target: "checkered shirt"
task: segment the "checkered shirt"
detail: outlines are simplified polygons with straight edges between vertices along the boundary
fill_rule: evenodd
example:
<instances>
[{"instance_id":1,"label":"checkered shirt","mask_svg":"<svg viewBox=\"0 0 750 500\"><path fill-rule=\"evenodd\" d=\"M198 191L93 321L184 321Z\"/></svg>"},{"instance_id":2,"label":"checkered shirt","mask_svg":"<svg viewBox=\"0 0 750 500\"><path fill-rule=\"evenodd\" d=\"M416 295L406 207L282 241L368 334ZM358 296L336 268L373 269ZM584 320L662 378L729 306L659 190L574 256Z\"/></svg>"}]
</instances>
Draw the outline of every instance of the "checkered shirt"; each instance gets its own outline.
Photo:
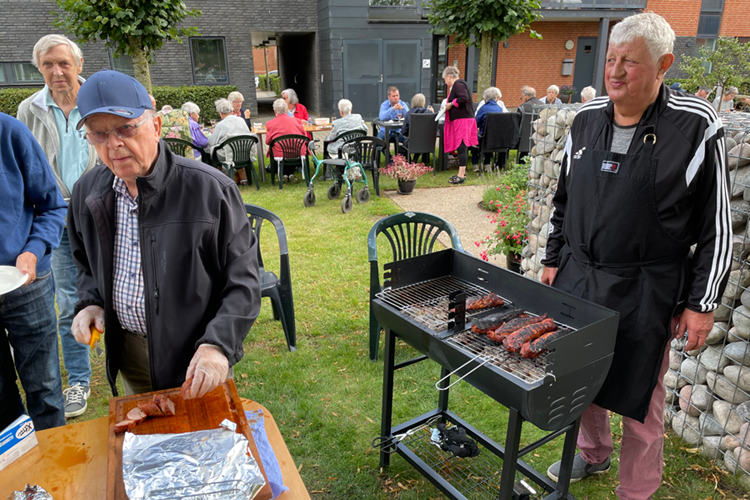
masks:
<instances>
[{"instance_id":1,"label":"checkered shirt","mask_svg":"<svg viewBox=\"0 0 750 500\"><path fill-rule=\"evenodd\" d=\"M121 325L124 329L147 335L144 287L144 281L141 263L141 250L139 242L138 225L138 207L135 199L131 197L126 185L122 179L115 177L113 188L116 198L116 225L114 259L114 307Z\"/></svg>"}]
</instances>

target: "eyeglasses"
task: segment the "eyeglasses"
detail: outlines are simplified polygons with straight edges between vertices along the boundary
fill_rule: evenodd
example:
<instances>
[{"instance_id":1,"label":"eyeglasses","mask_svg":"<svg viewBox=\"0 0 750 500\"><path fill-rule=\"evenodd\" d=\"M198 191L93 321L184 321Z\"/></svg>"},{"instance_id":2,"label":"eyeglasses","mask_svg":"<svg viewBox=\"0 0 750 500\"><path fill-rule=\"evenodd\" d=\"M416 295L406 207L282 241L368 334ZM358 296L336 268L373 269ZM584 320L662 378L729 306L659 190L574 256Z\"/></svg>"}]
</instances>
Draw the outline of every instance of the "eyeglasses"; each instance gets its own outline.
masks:
<instances>
[{"instance_id":1,"label":"eyeglasses","mask_svg":"<svg viewBox=\"0 0 750 500\"><path fill-rule=\"evenodd\" d=\"M126 124L106 132L104 131L87 132L84 136L91 145L100 145L107 142L109 134L113 133L120 139L132 138L137 135L139 126L140 127L150 119L154 117L149 115L138 122L134 124Z\"/></svg>"}]
</instances>

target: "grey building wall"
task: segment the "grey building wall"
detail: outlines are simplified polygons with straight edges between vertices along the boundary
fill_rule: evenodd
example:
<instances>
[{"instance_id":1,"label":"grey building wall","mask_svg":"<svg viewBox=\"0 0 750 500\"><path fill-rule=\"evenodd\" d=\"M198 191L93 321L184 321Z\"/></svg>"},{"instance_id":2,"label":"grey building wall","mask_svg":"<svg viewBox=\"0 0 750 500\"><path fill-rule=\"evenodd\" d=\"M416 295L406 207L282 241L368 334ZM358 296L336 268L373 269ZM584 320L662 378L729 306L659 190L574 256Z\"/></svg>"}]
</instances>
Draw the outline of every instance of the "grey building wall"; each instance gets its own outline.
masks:
<instances>
[{"instance_id":1,"label":"grey building wall","mask_svg":"<svg viewBox=\"0 0 750 500\"><path fill-rule=\"evenodd\" d=\"M254 72L251 35L253 31L299 34L317 32L317 0L186 0L187 8L202 10L202 15L197 18L188 19L185 24L196 27L203 37L224 37L229 77L229 84L236 85L245 98L245 106L255 113L257 109L254 82ZM54 17L50 12L58 9L52 0L0 0L0 12L6 21L0 29L0 62L29 62L34 44L42 35L62 32L53 27ZM182 43L175 41L167 43L155 56L156 64L151 66L152 84L157 85L193 85L190 45L186 37ZM108 51L102 42L82 46L84 57L84 78L103 68L111 68ZM318 95L317 87L311 93Z\"/></svg>"},{"instance_id":2,"label":"grey building wall","mask_svg":"<svg viewBox=\"0 0 750 500\"><path fill-rule=\"evenodd\" d=\"M695 56L695 45L696 37L677 37L675 41L673 52L675 56L675 60L672 66L665 76L668 78L687 78L688 74L678 68L683 60L683 56Z\"/></svg>"},{"instance_id":3,"label":"grey building wall","mask_svg":"<svg viewBox=\"0 0 750 500\"><path fill-rule=\"evenodd\" d=\"M343 47L344 40L371 39L396 40L412 40L419 39L421 43L421 59L431 59L432 45L432 36L427 23L412 23L400 21L388 22L373 22L370 18L368 0L317 0L320 73L324 81L320 84L321 94L320 98L321 112L324 116L334 115L338 116L337 105L339 100L346 97L344 88ZM421 93L429 94L431 79L431 69L421 69ZM401 99L409 103L412 96L401 95ZM384 93L382 100L386 98Z\"/></svg>"}]
</instances>

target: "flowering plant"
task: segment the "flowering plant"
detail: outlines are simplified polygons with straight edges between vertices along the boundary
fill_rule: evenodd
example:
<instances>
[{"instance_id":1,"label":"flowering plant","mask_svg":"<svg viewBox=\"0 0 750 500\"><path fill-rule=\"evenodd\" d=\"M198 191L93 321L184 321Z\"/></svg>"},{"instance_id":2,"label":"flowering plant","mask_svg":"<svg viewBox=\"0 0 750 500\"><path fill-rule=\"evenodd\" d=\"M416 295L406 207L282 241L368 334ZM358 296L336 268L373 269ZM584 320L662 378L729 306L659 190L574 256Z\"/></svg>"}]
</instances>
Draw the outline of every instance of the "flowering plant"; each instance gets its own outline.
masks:
<instances>
[{"instance_id":1,"label":"flowering plant","mask_svg":"<svg viewBox=\"0 0 750 500\"><path fill-rule=\"evenodd\" d=\"M563 95L572 95L576 93L577 91L576 87L572 85L562 85L560 88L560 93Z\"/></svg>"},{"instance_id":2,"label":"flowering plant","mask_svg":"<svg viewBox=\"0 0 750 500\"><path fill-rule=\"evenodd\" d=\"M525 189L515 193L515 196L501 197L499 201L490 201L491 205L496 209L496 213L489 216L491 218L490 222L497 225L495 231L486 237L484 241L475 243L478 247L482 244L487 245L488 249L480 254L484 260L488 260L488 255L511 254L520 254L522 250L528 233L526 228L528 204ZM509 195L512 190L510 185L496 187L499 192L506 191Z\"/></svg>"},{"instance_id":3,"label":"flowering plant","mask_svg":"<svg viewBox=\"0 0 750 500\"><path fill-rule=\"evenodd\" d=\"M387 167L379 170L379 173L400 181L410 181L418 179L421 176L432 171L433 169L424 165L423 163L416 163L410 162L402 155L398 155L392 158L392 163Z\"/></svg>"}]
</instances>

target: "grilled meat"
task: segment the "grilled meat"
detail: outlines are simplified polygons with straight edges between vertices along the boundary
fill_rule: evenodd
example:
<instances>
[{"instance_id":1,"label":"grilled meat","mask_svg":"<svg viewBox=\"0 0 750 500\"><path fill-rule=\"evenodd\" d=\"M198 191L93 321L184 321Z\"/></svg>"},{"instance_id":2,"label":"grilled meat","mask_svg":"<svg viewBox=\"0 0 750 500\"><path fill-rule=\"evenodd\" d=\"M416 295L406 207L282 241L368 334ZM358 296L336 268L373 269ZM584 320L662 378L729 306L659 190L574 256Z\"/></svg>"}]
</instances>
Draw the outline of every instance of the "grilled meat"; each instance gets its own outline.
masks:
<instances>
[{"instance_id":1,"label":"grilled meat","mask_svg":"<svg viewBox=\"0 0 750 500\"><path fill-rule=\"evenodd\" d=\"M497 329L487 334L490 339L496 342L503 342L506 336L507 336L519 329L542 321L547 318L546 314L539 317L520 317L508 322Z\"/></svg>"},{"instance_id":2,"label":"grilled meat","mask_svg":"<svg viewBox=\"0 0 750 500\"><path fill-rule=\"evenodd\" d=\"M477 298L466 300L466 310L478 310L493 307L500 307L504 305L504 301L500 297L492 292L488 295Z\"/></svg>"},{"instance_id":3,"label":"grilled meat","mask_svg":"<svg viewBox=\"0 0 750 500\"><path fill-rule=\"evenodd\" d=\"M171 416L175 415L175 408L174 404L169 397L159 394L154 395L154 401L165 416Z\"/></svg>"},{"instance_id":4,"label":"grilled meat","mask_svg":"<svg viewBox=\"0 0 750 500\"><path fill-rule=\"evenodd\" d=\"M130 410L127 414L126 419L139 423L147 418L147 416L139 407L135 407Z\"/></svg>"},{"instance_id":5,"label":"grilled meat","mask_svg":"<svg viewBox=\"0 0 750 500\"><path fill-rule=\"evenodd\" d=\"M119 422L115 424L114 429L115 434L120 434L127 431L130 432L134 429L138 422L131 420L126 419Z\"/></svg>"},{"instance_id":6,"label":"grilled meat","mask_svg":"<svg viewBox=\"0 0 750 500\"><path fill-rule=\"evenodd\" d=\"M557 326L552 318L547 318L540 322L522 328L510 334L504 339L503 344L508 351L513 352L518 352L524 344L539 337L548 332L556 330Z\"/></svg>"},{"instance_id":7,"label":"grilled meat","mask_svg":"<svg viewBox=\"0 0 750 500\"><path fill-rule=\"evenodd\" d=\"M524 315L524 311L520 309L515 309L502 313L498 313L492 314L483 318L473 319L472 331L476 333L485 334L498 328L508 322Z\"/></svg>"},{"instance_id":8,"label":"grilled meat","mask_svg":"<svg viewBox=\"0 0 750 500\"><path fill-rule=\"evenodd\" d=\"M550 342L570 333L570 330L566 329L561 329L549 332L534 340L523 344L520 352L522 357L527 358L534 358L545 352L548 348Z\"/></svg>"},{"instance_id":9,"label":"grilled meat","mask_svg":"<svg viewBox=\"0 0 750 500\"><path fill-rule=\"evenodd\" d=\"M142 410L145 415L149 417L160 417L164 416L164 414L155 402L153 400L145 402L138 403L138 407Z\"/></svg>"},{"instance_id":10,"label":"grilled meat","mask_svg":"<svg viewBox=\"0 0 750 500\"><path fill-rule=\"evenodd\" d=\"M193 381L193 378L191 377L184 382L181 387L181 396L183 400L187 400L191 398L190 395L191 386Z\"/></svg>"}]
</instances>

